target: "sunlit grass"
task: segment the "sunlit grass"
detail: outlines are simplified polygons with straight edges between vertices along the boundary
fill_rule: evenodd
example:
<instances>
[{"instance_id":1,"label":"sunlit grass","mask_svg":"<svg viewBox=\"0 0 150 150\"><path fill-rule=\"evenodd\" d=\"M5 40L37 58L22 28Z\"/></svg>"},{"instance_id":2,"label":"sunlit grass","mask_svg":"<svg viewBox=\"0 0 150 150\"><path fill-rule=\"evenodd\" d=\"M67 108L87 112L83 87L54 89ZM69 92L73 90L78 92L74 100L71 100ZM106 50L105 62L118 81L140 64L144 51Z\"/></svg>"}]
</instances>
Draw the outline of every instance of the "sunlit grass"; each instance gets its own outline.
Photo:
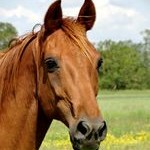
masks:
<instances>
[{"instance_id":1,"label":"sunlit grass","mask_svg":"<svg viewBox=\"0 0 150 150\"><path fill-rule=\"evenodd\" d=\"M108 134L106 139L101 145L101 149L110 150L111 150L113 146L116 149L120 148L124 149L128 147L133 148L138 146L136 145L144 145L145 143L145 147L147 144L147 149L150 142L150 132L148 132L142 131L138 133L134 135L135 134L126 134L120 137L115 137L114 135ZM43 150L45 149L46 150L54 148L55 149L71 150L72 149L70 143L68 136L66 139L64 139L46 140L44 141L42 147L43 145ZM145 148L144 150L146 150Z\"/></svg>"},{"instance_id":2,"label":"sunlit grass","mask_svg":"<svg viewBox=\"0 0 150 150\"><path fill-rule=\"evenodd\" d=\"M143 145L144 145L144 144L148 146L150 144L149 140L150 142L150 132L141 131L141 132L134 134L125 134L120 137L115 137L114 135L108 134L106 139L102 144L102 149L109 150L113 149L112 148L113 146L115 150L120 147L121 150L121 148L123 149L127 148L127 147L131 149L134 147L138 147L136 146L140 144ZM144 147L142 148L145 150Z\"/></svg>"},{"instance_id":3,"label":"sunlit grass","mask_svg":"<svg viewBox=\"0 0 150 150\"><path fill-rule=\"evenodd\" d=\"M110 91L100 91L98 98L99 105L102 110L104 118L106 119L108 127L108 134L106 139L101 145L101 149L104 150L149 150L150 148L150 91L116 91L118 92ZM42 145L40 150L72 150L70 142L68 133L68 129L61 123L54 121Z\"/></svg>"}]
</instances>

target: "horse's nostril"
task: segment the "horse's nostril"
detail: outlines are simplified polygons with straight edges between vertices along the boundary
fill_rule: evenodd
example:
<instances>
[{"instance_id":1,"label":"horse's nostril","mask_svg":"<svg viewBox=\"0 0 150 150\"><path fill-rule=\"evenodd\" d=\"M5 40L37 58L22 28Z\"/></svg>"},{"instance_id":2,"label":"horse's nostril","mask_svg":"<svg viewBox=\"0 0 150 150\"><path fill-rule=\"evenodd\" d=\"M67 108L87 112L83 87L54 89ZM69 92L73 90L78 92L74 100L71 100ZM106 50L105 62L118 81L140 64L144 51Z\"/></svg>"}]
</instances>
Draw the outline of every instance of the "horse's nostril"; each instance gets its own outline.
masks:
<instances>
[{"instance_id":1,"label":"horse's nostril","mask_svg":"<svg viewBox=\"0 0 150 150\"><path fill-rule=\"evenodd\" d=\"M88 132L89 128L89 126L85 123L87 122L82 121L80 122L79 123L77 127L77 130L83 134L84 135Z\"/></svg>"},{"instance_id":2,"label":"horse's nostril","mask_svg":"<svg viewBox=\"0 0 150 150\"><path fill-rule=\"evenodd\" d=\"M98 131L99 135L99 137L102 137L105 130L107 129L106 122L104 121L102 125L99 129Z\"/></svg>"}]
</instances>

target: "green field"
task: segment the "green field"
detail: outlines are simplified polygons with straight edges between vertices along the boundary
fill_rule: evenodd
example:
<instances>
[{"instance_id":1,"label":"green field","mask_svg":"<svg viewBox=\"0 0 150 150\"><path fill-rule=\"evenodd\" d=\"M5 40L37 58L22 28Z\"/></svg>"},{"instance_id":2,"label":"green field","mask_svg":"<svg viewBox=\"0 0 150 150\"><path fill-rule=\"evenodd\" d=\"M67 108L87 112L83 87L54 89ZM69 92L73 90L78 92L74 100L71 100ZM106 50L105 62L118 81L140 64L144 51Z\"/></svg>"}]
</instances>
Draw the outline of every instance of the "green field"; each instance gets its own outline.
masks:
<instances>
[{"instance_id":1,"label":"green field","mask_svg":"<svg viewBox=\"0 0 150 150\"><path fill-rule=\"evenodd\" d=\"M131 91L101 91L99 92L98 101L103 113L104 118L107 122L108 128L108 135L106 139L101 145L101 149L104 150L150 150L150 90L139 91L133 90L135 91L129 90ZM46 136L40 149L41 150L72 150L71 145L69 141L68 130L64 125L56 121L54 121Z\"/></svg>"}]
</instances>

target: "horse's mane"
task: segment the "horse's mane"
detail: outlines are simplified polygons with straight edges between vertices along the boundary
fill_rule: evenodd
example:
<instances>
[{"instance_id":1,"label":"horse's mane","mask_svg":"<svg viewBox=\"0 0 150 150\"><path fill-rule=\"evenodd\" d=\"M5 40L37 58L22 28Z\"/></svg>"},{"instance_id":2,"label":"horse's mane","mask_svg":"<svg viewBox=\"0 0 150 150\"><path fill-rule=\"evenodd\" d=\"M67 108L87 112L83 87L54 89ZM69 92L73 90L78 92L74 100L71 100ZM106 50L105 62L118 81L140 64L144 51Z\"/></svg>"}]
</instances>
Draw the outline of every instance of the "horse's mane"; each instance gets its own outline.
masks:
<instances>
[{"instance_id":1,"label":"horse's mane","mask_svg":"<svg viewBox=\"0 0 150 150\"><path fill-rule=\"evenodd\" d=\"M5 96L8 95L10 91L11 90L15 91L16 87L16 81L21 60L22 57L27 45L28 45L35 35L29 34L24 38L22 39L18 39L16 42L16 44L10 47L4 51L0 53L0 71L1 69L0 78L0 84L4 86L0 86L0 100L2 100L4 95Z\"/></svg>"}]
</instances>

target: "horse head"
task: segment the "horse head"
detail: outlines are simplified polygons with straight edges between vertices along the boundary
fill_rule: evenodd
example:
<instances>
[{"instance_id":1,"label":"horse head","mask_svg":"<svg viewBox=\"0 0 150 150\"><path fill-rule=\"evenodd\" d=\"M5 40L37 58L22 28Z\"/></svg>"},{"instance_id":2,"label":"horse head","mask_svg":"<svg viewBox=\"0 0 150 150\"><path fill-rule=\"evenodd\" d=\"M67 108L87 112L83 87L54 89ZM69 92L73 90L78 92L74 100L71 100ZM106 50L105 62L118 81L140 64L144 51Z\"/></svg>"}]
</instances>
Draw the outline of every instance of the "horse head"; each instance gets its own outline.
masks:
<instances>
[{"instance_id":1,"label":"horse head","mask_svg":"<svg viewBox=\"0 0 150 150\"><path fill-rule=\"evenodd\" d=\"M106 123L103 118L99 107L96 99L98 92L98 69L101 64L101 57L94 47L89 41L86 36L86 32L92 28L94 24L96 16L94 4L91 0L86 0L81 8L77 19L65 18L62 17L61 1L59 0L51 5L48 10L45 16L43 29L41 41L41 48L43 52L43 56L39 70L39 78L38 95L40 98L40 102L43 109L46 115L54 119L56 119L62 122L69 128L70 138L74 149L77 150L88 149L93 150L97 150L101 141L103 141L106 135L107 129Z\"/></svg>"}]
</instances>

